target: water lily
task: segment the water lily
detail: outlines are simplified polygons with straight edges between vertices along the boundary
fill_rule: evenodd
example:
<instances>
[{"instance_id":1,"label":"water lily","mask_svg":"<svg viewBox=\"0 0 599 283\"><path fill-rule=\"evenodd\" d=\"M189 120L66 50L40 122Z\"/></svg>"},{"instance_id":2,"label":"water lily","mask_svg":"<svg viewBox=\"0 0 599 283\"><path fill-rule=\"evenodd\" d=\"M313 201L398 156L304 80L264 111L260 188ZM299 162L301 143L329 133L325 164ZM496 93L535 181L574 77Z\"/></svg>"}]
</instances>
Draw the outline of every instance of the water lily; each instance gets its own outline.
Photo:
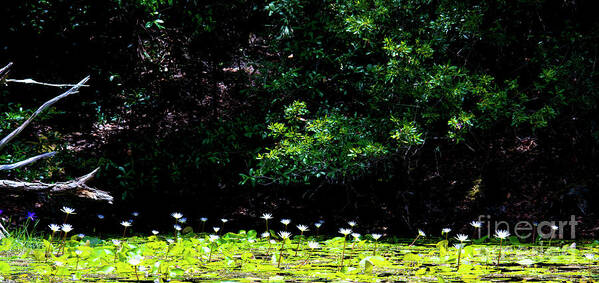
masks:
<instances>
[{"instance_id":1,"label":"water lily","mask_svg":"<svg viewBox=\"0 0 599 283\"><path fill-rule=\"evenodd\" d=\"M548 246L551 246L552 239L554 238L556 232L559 228L559 227L555 225L551 225L553 226L550 226L551 230L551 235L549 241Z\"/></svg>"},{"instance_id":2,"label":"water lily","mask_svg":"<svg viewBox=\"0 0 599 283\"><path fill-rule=\"evenodd\" d=\"M260 218L264 219L265 221L266 227L266 231L269 231L268 224L268 220L273 218L272 215L273 214L268 213L264 213Z\"/></svg>"},{"instance_id":3,"label":"water lily","mask_svg":"<svg viewBox=\"0 0 599 283\"><path fill-rule=\"evenodd\" d=\"M212 234L210 235L209 236L209 241L212 242L213 242L219 239L220 237L218 235L214 235Z\"/></svg>"},{"instance_id":4,"label":"water lily","mask_svg":"<svg viewBox=\"0 0 599 283\"><path fill-rule=\"evenodd\" d=\"M55 233L61 230L61 226L60 226L56 224L52 224L48 225L48 226L52 232L50 239L50 243L51 242L53 237Z\"/></svg>"},{"instance_id":5,"label":"water lily","mask_svg":"<svg viewBox=\"0 0 599 283\"><path fill-rule=\"evenodd\" d=\"M123 221L119 224L124 227L123 234L123 236L121 237L125 238L126 229L132 225L132 222L130 221Z\"/></svg>"},{"instance_id":6,"label":"water lily","mask_svg":"<svg viewBox=\"0 0 599 283\"><path fill-rule=\"evenodd\" d=\"M205 224L208 219L209 218L203 217L201 217L200 220L202 223L201 229L201 233L204 233L205 229Z\"/></svg>"},{"instance_id":7,"label":"water lily","mask_svg":"<svg viewBox=\"0 0 599 283\"><path fill-rule=\"evenodd\" d=\"M524 266L529 266L535 264L535 262L533 260L529 259L524 259L517 262L517 263Z\"/></svg>"},{"instance_id":8,"label":"water lily","mask_svg":"<svg viewBox=\"0 0 599 283\"><path fill-rule=\"evenodd\" d=\"M443 235L444 233L445 237L446 242L448 239L448 234L453 230L450 228L443 228L441 234Z\"/></svg>"},{"instance_id":9,"label":"water lily","mask_svg":"<svg viewBox=\"0 0 599 283\"><path fill-rule=\"evenodd\" d=\"M64 206L61 208L61 212L62 212L68 215L71 214L75 214L75 209L68 207Z\"/></svg>"},{"instance_id":10,"label":"water lily","mask_svg":"<svg viewBox=\"0 0 599 283\"><path fill-rule=\"evenodd\" d=\"M101 214L97 214L97 218L101 220L102 220L106 217L105 216Z\"/></svg>"},{"instance_id":11,"label":"water lily","mask_svg":"<svg viewBox=\"0 0 599 283\"><path fill-rule=\"evenodd\" d=\"M179 237L178 236L178 232L182 230L182 227L179 225L175 224L176 225L173 225L174 230L175 228L175 238Z\"/></svg>"},{"instance_id":12,"label":"water lily","mask_svg":"<svg viewBox=\"0 0 599 283\"><path fill-rule=\"evenodd\" d=\"M424 231L420 229L418 229L418 234L411 244L409 245L410 247L413 246L420 237L426 237L426 235Z\"/></svg>"},{"instance_id":13,"label":"water lily","mask_svg":"<svg viewBox=\"0 0 599 283\"><path fill-rule=\"evenodd\" d=\"M225 223L226 223L230 220L223 218L222 217L221 222L222 222L221 229L222 230L224 231L224 227Z\"/></svg>"},{"instance_id":14,"label":"water lily","mask_svg":"<svg viewBox=\"0 0 599 283\"><path fill-rule=\"evenodd\" d=\"M75 214L75 209L68 207L64 206L59 210L67 215L65 217L63 223L64 225L67 221L69 215L74 214Z\"/></svg>"},{"instance_id":15,"label":"water lily","mask_svg":"<svg viewBox=\"0 0 599 283\"><path fill-rule=\"evenodd\" d=\"M177 221L182 224L185 224L187 222L187 218L183 217L177 220Z\"/></svg>"},{"instance_id":16,"label":"water lily","mask_svg":"<svg viewBox=\"0 0 599 283\"><path fill-rule=\"evenodd\" d=\"M281 223L284 225L285 225L285 231L287 231L287 227L291 222L291 220L289 219L281 219L280 222Z\"/></svg>"},{"instance_id":17,"label":"water lily","mask_svg":"<svg viewBox=\"0 0 599 283\"><path fill-rule=\"evenodd\" d=\"M500 244L498 256L497 261L497 265L501 264L500 263L501 254L502 248L502 244L503 240L510 236L510 233L506 230L497 230L495 233L495 237L500 239Z\"/></svg>"},{"instance_id":18,"label":"water lily","mask_svg":"<svg viewBox=\"0 0 599 283\"><path fill-rule=\"evenodd\" d=\"M139 212L134 211L133 213L132 211L132 216L137 217L139 216Z\"/></svg>"},{"instance_id":19,"label":"water lily","mask_svg":"<svg viewBox=\"0 0 599 283\"><path fill-rule=\"evenodd\" d=\"M464 246L463 242L468 241L468 236L463 234L459 234L454 238L459 241L460 241L460 244L455 246L459 247L458 248L457 268L459 271L460 266L460 262L462 250Z\"/></svg>"},{"instance_id":20,"label":"water lily","mask_svg":"<svg viewBox=\"0 0 599 283\"><path fill-rule=\"evenodd\" d=\"M321 227L323 223L319 222L315 223L314 225L316 228L316 236L318 236L319 232L319 228Z\"/></svg>"},{"instance_id":21,"label":"water lily","mask_svg":"<svg viewBox=\"0 0 599 283\"><path fill-rule=\"evenodd\" d=\"M352 233L352 230L347 228L340 228L338 232L343 235L346 236Z\"/></svg>"},{"instance_id":22,"label":"water lily","mask_svg":"<svg viewBox=\"0 0 599 283\"><path fill-rule=\"evenodd\" d=\"M320 248L320 246L318 242L312 241L308 241L308 243L307 244L310 250L310 254L309 252L308 255L304 263L305 264L309 261L310 257L313 252L314 249L316 249Z\"/></svg>"},{"instance_id":23,"label":"water lily","mask_svg":"<svg viewBox=\"0 0 599 283\"><path fill-rule=\"evenodd\" d=\"M348 221L347 223L352 229L355 225L356 226L357 223L354 221Z\"/></svg>"},{"instance_id":24,"label":"water lily","mask_svg":"<svg viewBox=\"0 0 599 283\"><path fill-rule=\"evenodd\" d=\"M352 230L347 228L340 228L338 232L343 235L344 235L343 241L343 245L342 252L340 260L340 264L338 268L340 270L342 269L344 261L345 254L346 242L347 235L351 234L352 232Z\"/></svg>"},{"instance_id":25,"label":"water lily","mask_svg":"<svg viewBox=\"0 0 599 283\"><path fill-rule=\"evenodd\" d=\"M463 234L459 234L457 235L456 235L455 239L461 242L468 241L468 235Z\"/></svg>"},{"instance_id":26,"label":"water lily","mask_svg":"<svg viewBox=\"0 0 599 283\"><path fill-rule=\"evenodd\" d=\"M482 226L483 223L479 221L473 221L469 223L471 224L470 225L475 228L477 233L479 236L480 239L480 230Z\"/></svg>"},{"instance_id":27,"label":"water lily","mask_svg":"<svg viewBox=\"0 0 599 283\"><path fill-rule=\"evenodd\" d=\"M178 212L173 212L175 213L171 213L171 216L177 220L183 217L183 214L182 214Z\"/></svg>"},{"instance_id":28,"label":"water lily","mask_svg":"<svg viewBox=\"0 0 599 283\"><path fill-rule=\"evenodd\" d=\"M61 226L61 230L66 233L67 233L73 230L73 226L70 224L64 224Z\"/></svg>"},{"instance_id":29,"label":"water lily","mask_svg":"<svg viewBox=\"0 0 599 283\"><path fill-rule=\"evenodd\" d=\"M280 268L280 266L284 251L284 247L286 240L290 238L292 234L286 231L280 231L278 234L281 239L282 237L282 242L281 246L280 251L277 268Z\"/></svg>"},{"instance_id":30,"label":"water lily","mask_svg":"<svg viewBox=\"0 0 599 283\"><path fill-rule=\"evenodd\" d=\"M154 235L158 235L159 233L159 231L157 230L153 230L150 232Z\"/></svg>"},{"instance_id":31,"label":"water lily","mask_svg":"<svg viewBox=\"0 0 599 283\"><path fill-rule=\"evenodd\" d=\"M137 267L141 262L143 259L143 257L138 255L136 255L130 258L129 258L127 262L134 267L135 274L136 276L138 282L139 280L139 275L138 277Z\"/></svg>"},{"instance_id":32,"label":"water lily","mask_svg":"<svg viewBox=\"0 0 599 283\"><path fill-rule=\"evenodd\" d=\"M213 231L218 234L219 230L220 232L220 227L213 227Z\"/></svg>"},{"instance_id":33,"label":"water lily","mask_svg":"<svg viewBox=\"0 0 599 283\"><path fill-rule=\"evenodd\" d=\"M73 230L73 226L69 224L63 224L62 226L61 224L61 229L63 232L62 249L63 252L65 247L67 234Z\"/></svg>"},{"instance_id":34,"label":"water lily","mask_svg":"<svg viewBox=\"0 0 599 283\"><path fill-rule=\"evenodd\" d=\"M373 256L376 256L377 243L378 241L382 236L383 235L375 233L371 234L371 236L374 240L376 242L374 243Z\"/></svg>"},{"instance_id":35,"label":"water lily","mask_svg":"<svg viewBox=\"0 0 599 283\"><path fill-rule=\"evenodd\" d=\"M297 255L297 254L299 250L301 242L303 238L303 234L304 232L309 230L307 226L301 224L296 226L301 233L300 234L296 249L295 254L296 257Z\"/></svg>"}]
</instances>

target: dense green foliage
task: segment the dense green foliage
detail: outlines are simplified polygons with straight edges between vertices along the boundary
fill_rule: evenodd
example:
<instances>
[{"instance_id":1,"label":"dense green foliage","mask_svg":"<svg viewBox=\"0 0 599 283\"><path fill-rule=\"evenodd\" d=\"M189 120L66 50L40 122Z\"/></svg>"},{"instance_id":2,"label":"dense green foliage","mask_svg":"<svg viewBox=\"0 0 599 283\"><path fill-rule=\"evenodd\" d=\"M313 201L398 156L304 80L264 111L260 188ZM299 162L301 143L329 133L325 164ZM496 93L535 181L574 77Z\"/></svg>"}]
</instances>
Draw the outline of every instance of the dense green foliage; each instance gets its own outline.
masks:
<instances>
[{"instance_id":1,"label":"dense green foliage","mask_svg":"<svg viewBox=\"0 0 599 283\"><path fill-rule=\"evenodd\" d=\"M287 209L279 195L270 191L253 191L254 187L299 188L307 192L286 195L303 199L341 197L347 204L311 213L371 213L373 218L397 217L411 230L414 224L452 215L485 213L534 216L571 213L593 216L592 201L597 179L598 140L597 42L599 27L591 1L524 0L520 1L374 0L176 1L168 0L108 1L61 0L4 2L0 22L0 64L15 61L11 78L31 77L41 81L72 83L90 73L90 86L39 119L0 154L0 163L12 162L52 149L64 150L56 157L13 172L0 172L6 178L62 180L100 166L99 185L126 202L151 207L185 196L189 206L210 210L217 203L224 206L259 206ZM47 98L57 94L55 89L10 84L0 92L0 111L7 117L0 122L0 135L5 135ZM512 195L531 200L529 206L513 207ZM228 207L229 212L243 214L244 209Z\"/></svg>"},{"instance_id":2,"label":"dense green foliage","mask_svg":"<svg viewBox=\"0 0 599 283\"><path fill-rule=\"evenodd\" d=\"M485 135L490 130L535 131L549 126L554 120L567 119L574 115L587 116L596 111L597 99L595 62L596 57L595 33L582 33L578 24L540 23L526 16L541 9L550 7L550 2L538 1L459 1L416 1L328 1L306 4L296 1L274 1L266 7L274 21L272 52L280 53L278 61L265 65L266 81L264 87L271 97L274 105L300 99L310 105L314 119L305 126L310 135L295 137L279 122L281 118L272 117L270 127L278 146L262 157L257 176L275 176L279 181L298 180L322 176L342 178L359 175L356 166L366 172L383 157L404 152L436 138L455 143L471 143L474 135ZM558 11L547 11L547 21L556 19ZM501 66L504 60L512 61L513 65ZM529 29L526 34L508 31ZM313 164L325 161L326 167ZM287 107L283 118L289 120ZM507 21L519 16L519 21ZM322 136L323 131L331 136ZM281 132L287 132L282 139Z\"/></svg>"}]
</instances>

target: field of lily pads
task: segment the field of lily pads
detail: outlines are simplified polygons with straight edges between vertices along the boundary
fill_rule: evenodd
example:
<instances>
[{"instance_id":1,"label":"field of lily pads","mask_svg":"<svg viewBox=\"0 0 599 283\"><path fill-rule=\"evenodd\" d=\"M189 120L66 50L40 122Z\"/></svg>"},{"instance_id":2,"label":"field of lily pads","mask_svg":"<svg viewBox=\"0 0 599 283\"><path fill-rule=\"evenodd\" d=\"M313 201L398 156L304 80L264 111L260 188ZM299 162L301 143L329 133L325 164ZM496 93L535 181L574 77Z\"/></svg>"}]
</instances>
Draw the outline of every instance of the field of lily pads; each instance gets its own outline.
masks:
<instances>
[{"instance_id":1,"label":"field of lily pads","mask_svg":"<svg viewBox=\"0 0 599 283\"><path fill-rule=\"evenodd\" d=\"M152 231L151 235L126 236L127 228L133 224L129 221L122 221L123 237L101 239L87 235L69 233L75 230L70 224L49 225L49 233L42 235L25 226L0 241L0 279L19 282L52 282L93 281L108 282L137 281L164 282L216 280L239 281L357 281L362 282L385 281L521 281L594 281L599 279L599 243L595 241L567 242L540 238L534 243L520 243L519 239L502 230L496 231L494 237L473 238L463 234L452 235L451 229L445 229L435 238L421 231L412 239L398 239L391 235L371 234L356 234L360 229L354 222L344 223L338 235L318 236L316 232L322 223L315 226L291 225L288 219L274 225L281 230L259 233L253 230L223 233L225 218L219 227L212 228L213 233L195 233L185 227L182 215L173 212L174 221L173 230L166 233Z\"/></svg>"}]
</instances>

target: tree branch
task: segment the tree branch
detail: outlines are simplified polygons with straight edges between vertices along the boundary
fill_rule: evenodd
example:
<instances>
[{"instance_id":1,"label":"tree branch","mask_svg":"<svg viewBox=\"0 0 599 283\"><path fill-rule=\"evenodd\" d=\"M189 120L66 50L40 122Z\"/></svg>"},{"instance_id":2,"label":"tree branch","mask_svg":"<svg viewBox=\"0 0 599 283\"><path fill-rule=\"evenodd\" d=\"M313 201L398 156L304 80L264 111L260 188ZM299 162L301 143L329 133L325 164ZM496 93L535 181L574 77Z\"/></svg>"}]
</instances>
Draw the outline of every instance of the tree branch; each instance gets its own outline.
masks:
<instances>
[{"instance_id":1,"label":"tree branch","mask_svg":"<svg viewBox=\"0 0 599 283\"><path fill-rule=\"evenodd\" d=\"M29 78L27 79L20 79L22 80L16 79L6 79L5 82L15 83L34 84L45 86L56 87L71 87L78 86L75 84L61 84L49 83L39 82ZM81 85L81 87L87 87L90 85Z\"/></svg>"},{"instance_id":2,"label":"tree branch","mask_svg":"<svg viewBox=\"0 0 599 283\"><path fill-rule=\"evenodd\" d=\"M41 154L13 164L0 165L0 170L10 170L18 168L29 164L37 161L40 159L46 158L54 156L57 152L49 152L47 153Z\"/></svg>"},{"instance_id":3,"label":"tree branch","mask_svg":"<svg viewBox=\"0 0 599 283\"><path fill-rule=\"evenodd\" d=\"M0 70L0 82L4 80L8 74L8 72L9 68L14 64L11 62L6 65L6 66L1 69Z\"/></svg>"},{"instance_id":4,"label":"tree branch","mask_svg":"<svg viewBox=\"0 0 599 283\"><path fill-rule=\"evenodd\" d=\"M0 150L22 131L27 125L29 125L34 118L46 109L61 99L64 98L73 93L76 93L78 89L82 86L88 81L90 77L88 76L79 82L79 83L72 87L67 91L62 94L57 96L50 100L46 102L36 110L30 118L28 119L20 126L0 141ZM10 64L5 67L5 68L10 67Z\"/></svg>"},{"instance_id":5,"label":"tree branch","mask_svg":"<svg viewBox=\"0 0 599 283\"><path fill-rule=\"evenodd\" d=\"M70 181L53 183L31 182L26 182L7 180L0 180L0 191L12 191L21 193L24 192L48 192L52 194L74 193L80 197L96 200L103 200L109 203L113 203L113 197L107 192L90 187L86 183L93 178L100 168L96 168L95 170L83 176Z\"/></svg>"}]
</instances>

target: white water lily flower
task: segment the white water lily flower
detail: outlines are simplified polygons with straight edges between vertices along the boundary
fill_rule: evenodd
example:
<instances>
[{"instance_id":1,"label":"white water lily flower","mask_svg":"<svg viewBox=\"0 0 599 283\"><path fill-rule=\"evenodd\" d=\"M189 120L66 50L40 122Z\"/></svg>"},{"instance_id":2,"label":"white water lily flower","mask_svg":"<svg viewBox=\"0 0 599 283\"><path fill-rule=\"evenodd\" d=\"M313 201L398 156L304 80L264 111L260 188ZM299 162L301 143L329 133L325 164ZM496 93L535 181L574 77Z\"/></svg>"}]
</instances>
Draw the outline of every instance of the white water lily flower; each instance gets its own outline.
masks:
<instances>
[{"instance_id":1,"label":"white water lily flower","mask_svg":"<svg viewBox=\"0 0 599 283\"><path fill-rule=\"evenodd\" d=\"M177 220L179 223L185 224L187 222L187 218L183 217Z\"/></svg>"},{"instance_id":2,"label":"white water lily flower","mask_svg":"<svg viewBox=\"0 0 599 283\"><path fill-rule=\"evenodd\" d=\"M182 229L180 225L175 225L177 224L173 225L174 229L178 231L181 231Z\"/></svg>"},{"instance_id":3,"label":"white water lily flower","mask_svg":"<svg viewBox=\"0 0 599 283\"><path fill-rule=\"evenodd\" d=\"M346 236L352 233L352 230L347 228L340 228L338 232L341 234L344 234L342 235Z\"/></svg>"},{"instance_id":4,"label":"white water lily flower","mask_svg":"<svg viewBox=\"0 0 599 283\"><path fill-rule=\"evenodd\" d=\"M63 230L66 234L67 233L73 230L73 226L69 224L64 224L61 226L62 232Z\"/></svg>"},{"instance_id":5,"label":"white water lily flower","mask_svg":"<svg viewBox=\"0 0 599 283\"><path fill-rule=\"evenodd\" d=\"M308 243L307 244L310 249L316 249L320 247L319 243L314 241L308 241Z\"/></svg>"},{"instance_id":6,"label":"white water lily flower","mask_svg":"<svg viewBox=\"0 0 599 283\"><path fill-rule=\"evenodd\" d=\"M302 232L309 231L308 227L304 225L300 225L302 224L295 226Z\"/></svg>"},{"instance_id":7,"label":"white water lily flower","mask_svg":"<svg viewBox=\"0 0 599 283\"><path fill-rule=\"evenodd\" d=\"M209 218L203 217L200 218L201 222L206 222L208 219Z\"/></svg>"},{"instance_id":8,"label":"white water lily flower","mask_svg":"<svg viewBox=\"0 0 599 283\"><path fill-rule=\"evenodd\" d=\"M61 229L61 227L59 225L55 224L51 224L47 226L49 227L51 231L56 232L60 231Z\"/></svg>"},{"instance_id":9,"label":"white water lily flower","mask_svg":"<svg viewBox=\"0 0 599 283\"><path fill-rule=\"evenodd\" d=\"M291 233L289 232L281 231L278 233L279 237L281 237L283 239L289 239L291 235Z\"/></svg>"},{"instance_id":10,"label":"white water lily flower","mask_svg":"<svg viewBox=\"0 0 599 283\"><path fill-rule=\"evenodd\" d=\"M318 222L313 225L317 228L320 228L322 225L322 223Z\"/></svg>"},{"instance_id":11,"label":"white water lily flower","mask_svg":"<svg viewBox=\"0 0 599 283\"><path fill-rule=\"evenodd\" d=\"M270 233L268 232L263 232L261 235L262 238L266 238L270 237Z\"/></svg>"},{"instance_id":12,"label":"white water lily flower","mask_svg":"<svg viewBox=\"0 0 599 283\"><path fill-rule=\"evenodd\" d=\"M225 223L229 221L228 219L222 218L221 221L223 223Z\"/></svg>"},{"instance_id":13,"label":"white water lily flower","mask_svg":"<svg viewBox=\"0 0 599 283\"><path fill-rule=\"evenodd\" d=\"M472 226L476 228L481 228L482 226L482 222L478 221L473 221L469 224Z\"/></svg>"},{"instance_id":14,"label":"white water lily flower","mask_svg":"<svg viewBox=\"0 0 599 283\"><path fill-rule=\"evenodd\" d=\"M79 233L81 234L77 234L77 237L81 238L81 239L85 237L85 234Z\"/></svg>"},{"instance_id":15,"label":"white water lily flower","mask_svg":"<svg viewBox=\"0 0 599 283\"><path fill-rule=\"evenodd\" d=\"M496 231L494 236L497 238L501 239L505 239L510 236L510 233L506 230L498 230Z\"/></svg>"},{"instance_id":16,"label":"white water lily flower","mask_svg":"<svg viewBox=\"0 0 599 283\"><path fill-rule=\"evenodd\" d=\"M358 241L361 235L362 234L357 233L353 233L351 234L354 239L354 240Z\"/></svg>"},{"instance_id":17,"label":"white water lily flower","mask_svg":"<svg viewBox=\"0 0 599 283\"><path fill-rule=\"evenodd\" d=\"M267 213L263 213L261 217L259 217L265 220L268 220L273 218L272 215L273 214Z\"/></svg>"},{"instance_id":18,"label":"white water lily flower","mask_svg":"<svg viewBox=\"0 0 599 283\"><path fill-rule=\"evenodd\" d=\"M77 255L81 255L83 252L83 251L78 249L78 250L75 251L76 256Z\"/></svg>"},{"instance_id":19,"label":"white water lily flower","mask_svg":"<svg viewBox=\"0 0 599 283\"><path fill-rule=\"evenodd\" d=\"M136 255L136 256L131 257L128 261L129 264L135 266L139 265L143 259L143 257L141 256Z\"/></svg>"},{"instance_id":20,"label":"white water lily flower","mask_svg":"<svg viewBox=\"0 0 599 283\"><path fill-rule=\"evenodd\" d=\"M443 228L442 230L442 234L446 234L452 231L452 229L450 228Z\"/></svg>"},{"instance_id":21,"label":"white water lily flower","mask_svg":"<svg viewBox=\"0 0 599 283\"><path fill-rule=\"evenodd\" d=\"M155 235L159 234L159 231L155 230L153 230L151 231L153 235Z\"/></svg>"},{"instance_id":22,"label":"white water lily flower","mask_svg":"<svg viewBox=\"0 0 599 283\"><path fill-rule=\"evenodd\" d=\"M383 236L380 234L373 233L375 234L371 234L371 235L374 240L377 240L381 238Z\"/></svg>"},{"instance_id":23,"label":"white water lily flower","mask_svg":"<svg viewBox=\"0 0 599 283\"><path fill-rule=\"evenodd\" d=\"M175 241L172 239L167 239L167 241L169 244L173 244Z\"/></svg>"},{"instance_id":24,"label":"white water lily flower","mask_svg":"<svg viewBox=\"0 0 599 283\"><path fill-rule=\"evenodd\" d=\"M219 237L220 236L211 234L210 236L209 234L209 241L212 242L213 242L219 239Z\"/></svg>"},{"instance_id":25,"label":"white water lily flower","mask_svg":"<svg viewBox=\"0 0 599 283\"><path fill-rule=\"evenodd\" d=\"M213 227L214 232L217 233L218 233L218 232L220 229L220 227Z\"/></svg>"},{"instance_id":26,"label":"white water lily flower","mask_svg":"<svg viewBox=\"0 0 599 283\"><path fill-rule=\"evenodd\" d=\"M75 211L75 209L64 206L63 206L60 211L64 212L62 213L71 214L76 214Z\"/></svg>"},{"instance_id":27,"label":"white water lily flower","mask_svg":"<svg viewBox=\"0 0 599 283\"><path fill-rule=\"evenodd\" d=\"M281 223L285 225L286 225L290 224L291 220L289 219L281 219L280 222Z\"/></svg>"},{"instance_id":28,"label":"white water lily flower","mask_svg":"<svg viewBox=\"0 0 599 283\"><path fill-rule=\"evenodd\" d=\"M97 214L97 218L101 220L105 218L104 215L100 214Z\"/></svg>"},{"instance_id":29,"label":"white water lily flower","mask_svg":"<svg viewBox=\"0 0 599 283\"><path fill-rule=\"evenodd\" d=\"M171 216L176 219L182 218L184 216L180 213L176 212L175 213L171 213Z\"/></svg>"},{"instance_id":30,"label":"white water lily flower","mask_svg":"<svg viewBox=\"0 0 599 283\"><path fill-rule=\"evenodd\" d=\"M348 221L347 224L351 227L353 228L357 223L354 221Z\"/></svg>"},{"instance_id":31,"label":"white water lily flower","mask_svg":"<svg viewBox=\"0 0 599 283\"><path fill-rule=\"evenodd\" d=\"M418 232L419 236L424 237L426 237L426 235L424 231L420 229L418 229Z\"/></svg>"},{"instance_id":32,"label":"white water lily flower","mask_svg":"<svg viewBox=\"0 0 599 283\"><path fill-rule=\"evenodd\" d=\"M132 212L132 216L137 217L139 216L139 212Z\"/></svg>"},{"instance_id":33,"label":"white water lily flower","mask_svg":"<svg viewBox=\"0 0 599 283\"><path fill-rule=\"evenodd\" d=\"M585 254L584 257L589 260L591 260L595 259L595 255L593 254Z\"/></svg>"},{"instance_id":34,"label":"white water lily flower","mask_svg":"<svg viewBox=\"0 0 599 283\"><path fill-rule=\"evenodd\" d=\"M124 227L130 227L132 223L130 222L132 221L123 221L119 224L122 225Z\"/></svg>"},{"instance_id":35,"label":"white water lily flower","mask_svg":"<svg viewBox=\"0 0 599 283\"><path fill-rule=\"evenodd\" d=\"M517 263L521 265L528 266L535 264L535 262L533 260L529 259L524 259L517 262Z\"/></svg>"},{"instance_id":36,"label":"white water lily flower","mask_svg":"<svg viewBox=\"0 0 599 283\"><path fill-rule=\"evenodd\" d=\"M118 246L121 244L121 241L116 239L112 239L112 241L113 245Z\"/></svg>"},{"instance_id":37,"label":"white water lily flower","mask_svg":"<svg viewBox=\"0 0 599 283\"><path fill-rule=\"evenodd\" d=\"M455 239L461 242L468 241L468 235L461 234L457 234L459 235L456 235Z\"/></svg>"},{"instance_id":38,"label":"white water lily flower","mask_svg":"<svg viewBox=\"0 0 599 283\"><path fill-rule=\"evenodd\" d=\"M461 243L457 243L453 245L456 249L461 249L466 245L462 243Z\"/></svg>"},{"instance_id":39,"label":"white water lily flower","mask_svg":"<svg viewBox=\"0 0 599 283\"><path fill-rule=\"evenodd\" d=\"M555 231L558 230L559 227L555 225L552 225L551 228L551 230Z\"/></svg>"},{"instance_id":40,"label":"white water lily flower","mask_svg":"<svg viewBox=\"0 0 599 283\"><path fill-rule=\"evenodd\" d=\"M271 239L269 242L271 244L276 244L276 241Z\"/></svg>"}]
</instances>

